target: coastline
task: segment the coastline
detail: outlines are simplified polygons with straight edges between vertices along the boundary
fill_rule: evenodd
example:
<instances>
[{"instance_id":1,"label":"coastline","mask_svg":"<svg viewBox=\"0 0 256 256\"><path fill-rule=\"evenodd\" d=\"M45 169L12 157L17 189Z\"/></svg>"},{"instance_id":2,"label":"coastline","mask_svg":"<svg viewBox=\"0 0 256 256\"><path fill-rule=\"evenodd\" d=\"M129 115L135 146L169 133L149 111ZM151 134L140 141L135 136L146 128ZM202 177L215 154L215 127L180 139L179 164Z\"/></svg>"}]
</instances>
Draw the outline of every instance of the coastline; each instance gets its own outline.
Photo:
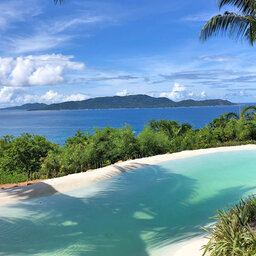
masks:
<instances>
[{"instance_id":1,"label":"coastline","mask_svg":"<svg viewBox=\"0 0 256 256\"><path fill-rule=\"evenodd\" d=\"M235 103L231 105L217 105L199 106L183 106L163 107L139 107L133 108L135 107L127 108L86 108L68 109L30 109L32 110L26 109L0 109L0 110L5 111L32 111L30 112L37 111L80 111L87 110L85 111L102 110L129 110L133 109L137 110L144 109L174 109L199 108L210 107L208 108L215 107L225 107L236 106L240 106L240 104L239 103ZM241 103L244 104L248 104L246 103ZM256 103L251 103L254 104Z\"/></svg>"},{"instance_id":2,"label":"coastline","mask_svg":"<svg viewBox=\"0 0 256 256\"><path fill-rule=\"evenodd\" d=\"M130 160L123 162L118 163L91 171L89 171L82 173L73 174L66 176L50 179L41 181L37 183L26 186L18 187L13 187L4 189L0 189L0 206L6 204L18 202L22 200L44 196L48 196L59 193L64 193L72 190L90 185L110 178L125 172L133 170L162 162L203 155L213 153L233 151L246 150L256 150L256 145L250 144L249 145L235 146L222 147L216 148L202 149L189 151L184 151L176 153L160 155L138 159Z\"/></svg>"}]
</instances>

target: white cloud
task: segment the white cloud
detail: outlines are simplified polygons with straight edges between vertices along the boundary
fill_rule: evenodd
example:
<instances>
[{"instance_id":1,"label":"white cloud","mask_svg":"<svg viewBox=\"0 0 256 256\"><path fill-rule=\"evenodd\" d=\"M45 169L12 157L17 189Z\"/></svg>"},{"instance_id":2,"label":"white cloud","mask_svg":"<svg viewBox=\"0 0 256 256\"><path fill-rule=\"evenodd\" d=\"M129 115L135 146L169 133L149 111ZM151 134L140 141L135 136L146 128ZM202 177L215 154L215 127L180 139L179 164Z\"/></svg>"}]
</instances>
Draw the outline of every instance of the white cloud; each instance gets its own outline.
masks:
<instances>
[{"instance_id":1,"label":"white cloud","mask_svg":"<svg viewBox=\"0 0 256 256\"><path fill-rule=\"evenodd\" d=\"M42 103L48 103L48 104L61 102L72 101L81 101L89 98L88 96L80 93L77 94L65 95L52 90L50 90L43 94L44 95L30 94L28 93L26 88L8 87L2 87L0 90L0 105L2 106L9 105L20 105L28 103L33 103L37 102Z\"/></svg>"},{"instance_id":2,"label":"white cloud","mask_svg":"<svg viewBox=\"0 0 256 256\"><path fill-rule=\"evenodd\" d=\"M202 91L200 95L202 99L203 98L206 98L207 96L206 92L204 91Z\"/></svg>"},{"instance_id":3,"label":"white cloud","mask_svg":"<svg viewBox=\"0 0 256 256\"><path fill-rule=\"evenodd\" d=\"M175 83L173 87L171 92L162 92L160 95L160 97L166 97L174 101L178 101L184 99L188 94L189 93L186 88L178 83Z\"/></svg>"},{"instance_id":4,"label":"white cloud","mask_svg":"<svg viewBox=\"0 0 256 256\"><path fill-rule=\"evenodd\" d=\"M171 91L169 92L164 92L160 93L160 97L166 97L174 101L179 101L187 99L199 99L206 98L207 96L205 91L203 91L199 94L201 95L197 95L192 91L191 91L187 88L185 86L178 84L180 83L175 83Z\"/></svg>"},{"instance_id":5,"label":"white cloud","mask_svg":"<svg viewBox=\"0 0 256 256\"><path fill-rule=\"evenodd\" d=\"M43 85L47 84L48 85L52 85L60 83L64 81L63 72L63 66L57 66L45 65L47 66L40 67L35 70L29 78L29 84L34 85Z\"/></svg>"},{"instance_id":6,"label":"white cloud","mask_svg":"<svg viewBox=\"0 0 256 256\"><path fill-rule=\"evenodd\" d=\"M49 90L43 95L39 98L40 103L41 102L50 103L62 102L73 101L80 101L90 98L86 95L82 94L78 93L79 94L64 95L55 91L51 90Z\"/></svg>"},{"instance_id":7,"label":"white cloud","mask_svg":"<svg viewBox=\"0 0 256 256\"><path fill-rule=\"evenodd\" d=\"M64 101L80 101L90 98L86 95L82 94L74 94L64 97Z\"/></svg>"},{"instance_id":8,"label":"white cloud","mask_svg":"<svg viewBox=\"0 0 256 256\"><path fill-rule=\"evenodd\" d=\"M20 90L19 88L6 87L2 87L0 90L0 104L4 104L13 102L13 100L14 102L16 97L17 99L17 93L21 91Z\"/></svg>"},{"instance_id":9,"label":"white cloud","mask_svg":"<svg viewBox=\"0 0 256 256\"><path fill-rule=\"evenodd\" d=\"M10 0L6 1L2 1L0 4L0 14L1 12L0 19L0 29L4 30L8 28L12 23L16 22L20 22L24 21L27 17L32 17L37 15L41 13L41 10L37 2L33 0L27 0L26 3L24 1L14 0Z\"/></svg>"},{"instance_id":10,"label":"white cloud","mask_svg":"<svg viewBox=\"0 0 256 256\"><path fill-rule=\"evenodd\" d=\"M182 21L197 22L205 22L207 21L214 16L218 14L215 13L199 13L191 15L190 15L181 19Z\"/></svg>"},{"instance_id":11,"label":"white cloud","mask_svg":"<svg viewBox=\"0 0 256 256\"><path fill-rule=\"evenodd\" d=\"M59 21L59 20L47 28L49 31L50 32L56 34L54 33L59 33L71 28L74 27L85 24L92 24L102 22L107 20L107 18L103 16L88 16L90 17L85 17L71 18L73 19ZM86 14L83 15L86 16Z\"/></svg>"},{"instance_id":12,"label":"white cloud","mask_svg":"<svg viewBox=\"0 0 256 256\"><path fill-rule=\"evenodd\" d=\"M89 37L92 33L89 33L89 28L94 24L98 24L102 23L107 24L107 22L112 22L111 18L103 16L89 16L88 13L80 12L75 15L67 17L67 16L60 18L56 19L47 19L47 22L40 20L35 19L33 20L36 24L30 31L29 33L18 33L2 36L0 44L2 51L7 51L18 54L37 52L49 50L57 47L62 46L66 43L70 41L79 35L79 28L83 28L82 36L85 37L85 36ZM1 27L1 16L0 18L0 29ZM77 33L73 32L77 29ZM71 28L73 33L70 33ZM17 11L12 11L15 13ZM0 10L1 12L1 5Z\"/></svg>"},{"instance_id":13,"label":"white cloud","mask_svg":"<svg viewBox=\"0 0 256 256\"><path fill-rule=\"evenodd\" d=\"M62 96L57 93L57 92L50 90L48 91L42 96L41 95L41 99L42 101L51 102L57 102L61 100Z\"/></svg>"},{"instance_id":14,"label":"white cloud","mask_svg":"<svg viewBox=\"0 0 256 256\"><path fill-rule=\"evenodd\" d=\"M35 52L44 51L55 48L56 47L61 44L63 45L64 43L70 39L70 36L66 35L57 35L53 34L53 35L45 33L46 32L40 32L40 33L23 37L19 36L15 36L7 38L5 42L4 40L1 44L1 45L4 49L5 47L3 44L8 44L8 49L12 49L12 52L14 52L18 54Z\"/></svg>"},{"instance_id":15,"label":"white cloud","mask_svg":"<svg viewBox=\"0 0 256 256\"><path fill-rule=\"evenodd\" d=\"M229 62L237 60L235 56L227 55L217 55L215 56L202 56L197 58L198 60L208 62Z\"/></svg>"},{"instance_id":16,"label":"white cloud","mask_svg":"<svg viewBox=\"0 0 256 256\"><path fill-rule=\"evenodd\" d=\"M33 86L54 85L59 84L65 81L65 75L67 72L80 70L84 69L84 64L79 62L72 61L73 56L66 56L59 54L48 55L31 56L12 58L0 58L0 84L4 86L23 87L29 86Z\"/></svg>"},{"instance_id":17,"label":"white cloud","mask_svg":"<svg viewBox=\"0 0 256 256\"><path fill-rule=\"evenodd\" d=\"M129 94L127 89L125 89L121 91L116 93L116 96L127 96Z\"/></svg>"}]
</instances>

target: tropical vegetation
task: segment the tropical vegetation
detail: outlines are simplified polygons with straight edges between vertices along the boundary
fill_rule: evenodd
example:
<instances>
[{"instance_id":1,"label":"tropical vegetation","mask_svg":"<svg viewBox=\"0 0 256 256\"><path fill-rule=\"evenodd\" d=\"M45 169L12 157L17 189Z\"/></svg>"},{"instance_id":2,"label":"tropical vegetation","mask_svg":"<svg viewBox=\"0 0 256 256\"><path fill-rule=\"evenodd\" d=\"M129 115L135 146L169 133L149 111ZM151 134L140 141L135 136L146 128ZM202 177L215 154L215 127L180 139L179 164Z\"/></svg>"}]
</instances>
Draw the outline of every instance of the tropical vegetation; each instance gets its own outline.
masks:
<instances>
[{"instance_id":1,"label":"tropical vegetation","mask_svg":"<svg viewBox=\"0 0 256 256\"><path fill-rule=\"evenodd\" d=\"M64 145L60 145L49 142L45 137L37 135L23 134L19 137L7 136L0 138L0 184L19 182L36 179L41 179L57 177L73 173L84 172L88 170L98 168L115 163L121 160L125 160L187 150L204 148L252 143L256 143L256 122L255 107L251 106L244 109L239 116L234 113L223 114L201 129L194 129L190 124L182 124L178 122L170 120L151 120L145 127L136 137L134 132L130 126L116 129L110 127L106 127L102 130L95 128L93 133L88 133L78 130L73 137L67 139Z\"/></svg>"},{"instance_id":2,"label":"tropical vegetation","mask_svg":"<svg viewBox=\"0 0 256 256\"><path fill-rule=\"evenodd\" d=\"M251 256L256 254L256 199L251 197L248 201L241 200L240 203L227 210L217 211L218 215L214 219L218 222L213 229L203 228L206 230L212 235L208 243L204 248L204 255L212 256L221 255L244 256Z\"/></svg>"},{"instance_id":3,"label":"tropical vegetation","mask_svg":"<svg viewBox=\"0 0 256 256\"><path fill-rule=\"evenodd\" d=\"M232 12L226 11L222 14L217 15L211 18L204 26L201 31L200 36L200 40L206 40L210 37L215 36L219 34L223 35L223 34L227 33L229 37L236 39L242 39L248 41L252 46L256 39L256 0L218 0L218 6L221 11L225 7L233 7L237 12Z\"/></svg>"}]
</instances>

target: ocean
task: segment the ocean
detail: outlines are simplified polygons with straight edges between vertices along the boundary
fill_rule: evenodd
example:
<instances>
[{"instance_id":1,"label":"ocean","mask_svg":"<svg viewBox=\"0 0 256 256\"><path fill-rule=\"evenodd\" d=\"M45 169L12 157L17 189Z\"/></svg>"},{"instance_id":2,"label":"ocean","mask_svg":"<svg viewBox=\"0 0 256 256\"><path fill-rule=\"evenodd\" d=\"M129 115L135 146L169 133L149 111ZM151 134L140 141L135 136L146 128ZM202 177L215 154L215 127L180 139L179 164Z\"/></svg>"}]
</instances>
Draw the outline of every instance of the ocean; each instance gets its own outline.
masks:
<instances>
[{"instance_id":1,"label":"ocean","mask_svg":"<svg viewBox=\"0 0 256 256\"><path fill-rule=\"evenodd\" d=\"M67 138L73 136L78 129L88 132L93 132L93 128L97 127L101 129L107 126L117 128L124 127L127 123L132 127L137 135L151 119L167 119L189 123L195 128L202 128L215 118L224 113L233 112L239 113L241 107L237 106L198 107L184 108L145 109L119 109L97 110L74 110L52 111L30 111L18 110L0 111L0 135L11 135L18 136L24 132L43 135L49 140L53 142L63 144Z\"/></svg>"}]
</instances>

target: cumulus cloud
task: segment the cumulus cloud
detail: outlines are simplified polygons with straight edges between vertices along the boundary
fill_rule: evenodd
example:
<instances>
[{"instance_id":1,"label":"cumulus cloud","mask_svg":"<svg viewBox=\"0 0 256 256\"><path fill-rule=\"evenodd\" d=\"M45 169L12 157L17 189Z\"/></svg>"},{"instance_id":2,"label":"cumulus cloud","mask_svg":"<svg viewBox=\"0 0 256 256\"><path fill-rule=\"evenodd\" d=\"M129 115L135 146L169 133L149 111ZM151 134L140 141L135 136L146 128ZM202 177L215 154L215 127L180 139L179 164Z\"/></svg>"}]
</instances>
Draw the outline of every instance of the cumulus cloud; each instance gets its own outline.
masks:
<instances>
[{"instance_id":1,"label":"cumulus cloud","mask_svg":"<svg viewBox=\"0 0 256 256\"><path fill-rule=\"evenodd\" d=\"M82 94L70 94L72 95L66 96L64 97L64 101L80 101L90 98L86 95Z\"/></svg>"},{"instance_id":2,"label":"cumulus cloud","mask_svg":"<svg viewBox=\"0 0 256 256\"><path fill-rule=\"evenodd\" d=\"M178 83L175 83L172 89L172 91L168 92L162 92L160 95L160 97L166 97L172 100L176 101L184 99L184 98L189 95L187 94L189 93L187 89L183 86Z\"/></svg>"},{"instance_id":3,"label":"cumulus cloud","mask_svg":"<svg viewBox=\"0 0 256 256\"><path fill-rule=\"evenodd\" d=\"M4 86L23 87L30 86L34 86L55 85L61 83L65 81L65 77L64 77L67 72L80 70L84 69L84 64L79 62L72 61L73 56L66 56L59 54L54 54L48 55L33 56L32 55L24 57L10 58L0 58L0 84Z\"/></svg>"},{"instance_id":4,"label":"cumulus cloud","mask_svg":"<svg viewBox=\"0 0 256 256\"><path fill-rule=\"evenodd\" d=\"M43 95L39 98L40 103L41 102L50 103L62 102L73 101L80 101L90 98L86 95L82 94L78 93L79 94L64 95L55 91L51 90L49 90Z\"/></svg>"},{"instance_id":5,"label":"cumulus cloud","mask_svg":"<svg viewBox=\"0 0 256 256\"><path fill-rule=\"evenodd\" d=\"M41 96L41 100L48 102L56 102L60 101L61 97L57 92L50 90L48 91L43 95Z\"/></svg>"},{"instance_id":6,"label":"cumulus cloud","mask_svg":"<svg viewBox=\"0 0 256 256\"><path fill-rule=\"evenodd\" d=\"M204 91L202 91L200 95L202 99L203 98L206 98L207 96L206 92Z\"/></svg>"},{"instance_id":7,"label":"cumulus cloud","mask_svg":"<svg viewBox=\"0 0 256 256\"><path fill-rule=\"evenodd\" d=\"M47 92L42 95L33 94L29 94L25 88L11 87L2 87L0 90L0 105L20 105L28 103L33 103L37 102L44 103L48 103L48 104L61 102L74 101L79 101L84 100L89 98L88 96L80 93L76 94L65 95L52 90L47 91Z\"/></svg>"},{"instance_id":8,"label":"cumulus cloud","mask_svg":"<svg viewBox=\"0 0 256 256\"><path fill-rule=\"evenodd\" d=\"M206 91L203 91L199 94L201 95L197 95L184 86L179 84L180 83L175 83L171 91L169 92L164 92L160 93L160 97L166 97L174 101L180 101L186 99L196 98L196 99L200 98L200 99L208 97L207 96L205 92Z\"/></svg>"},{"instance_id":9,"label":"cumulus cloud","mask_svg":"<svg viewBox=\"0 0 256 256\"><path fill-rule=\"evenodd\" d=\"M17 93L21 91L20 90L19 88L6 87L4 87L0 89L0 103L2 104L9 103L15 100L16 97L17 99Z\"/></svg>"},{"instance_id":10,"label":"cumulus cloud","mask_svg":"<svg viewBox=\"0 0 256 256\"><path fill-rule=\"evenodd\" d=\"M116 96L127 96L129 94L127 89L125 89L121 91L116 93Z\"/></svg>"}]
</instances>

